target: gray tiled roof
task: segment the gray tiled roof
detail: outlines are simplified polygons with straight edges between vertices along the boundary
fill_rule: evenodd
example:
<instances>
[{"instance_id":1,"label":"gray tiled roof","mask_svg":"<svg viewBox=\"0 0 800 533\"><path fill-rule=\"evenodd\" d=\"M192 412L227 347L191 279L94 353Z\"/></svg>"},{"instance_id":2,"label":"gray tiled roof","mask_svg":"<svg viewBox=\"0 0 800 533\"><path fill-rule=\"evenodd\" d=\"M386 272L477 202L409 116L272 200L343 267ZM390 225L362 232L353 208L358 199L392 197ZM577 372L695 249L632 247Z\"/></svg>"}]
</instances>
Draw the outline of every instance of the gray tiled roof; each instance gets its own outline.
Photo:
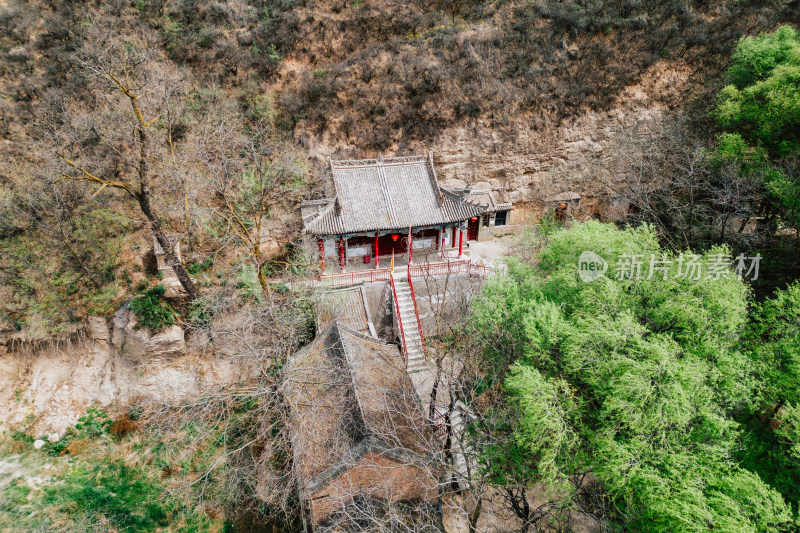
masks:
<instances>
[{"instance_id":1,"label":"gray tiled roof","mask_svg":"<svg viewBox=\"0 0 800 533\"><path fill-rule=\"evenodd\" d=\"M305 231L317 235L333 235L382 230L406 229L411 226L416 227L449 224L463 221L483 213L486 208L466 201L456 194L441 188L437 180L431 155L362 160L331 161L330 165L336 194L325 206L318 201L314 205L306 204L302 207Z\"/></svg>"},{"instance_id":2,"label":"gray tiled roof","mask_svg":"<svg viewBox=\"0 0 800 533\"><path fill-rule=\"evenodd\" d=\"M315 295L314 305L317 323L317 332L326 329L335 319L340 324L366 335L371 335L370 319L367 314L366 304L361 286L341 289L320 291Z\"/></svg>"},{"instance_id":3,"label":"gray tiled roof","mask_svg":"<svg viewBox=\"0 0 800 533\"><path fill-rule=\"evenodd\" d=\"M472 204L483 206L485 207L487 213L491 213L499 211L510 210L513 205L509 202L505 203L497 202L493 192L490 190L475 189L467 188L453 189L453 192L461 196L466 201Z\"/></svg>"}]
</instances>

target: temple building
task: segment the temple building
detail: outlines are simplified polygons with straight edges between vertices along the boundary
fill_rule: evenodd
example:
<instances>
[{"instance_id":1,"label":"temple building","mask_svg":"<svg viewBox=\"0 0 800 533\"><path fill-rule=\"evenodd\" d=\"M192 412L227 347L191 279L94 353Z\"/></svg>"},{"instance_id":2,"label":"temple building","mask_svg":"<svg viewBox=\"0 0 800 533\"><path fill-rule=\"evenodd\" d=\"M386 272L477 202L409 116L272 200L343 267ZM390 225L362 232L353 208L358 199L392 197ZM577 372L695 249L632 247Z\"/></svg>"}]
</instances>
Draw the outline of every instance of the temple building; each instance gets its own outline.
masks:
<instances>
[{"instance_id":1,"label":"temple building","mask_svg":"<svg viewBox=\"0 0 800 533\"><path fill-rule=\"evenodd\" d=\"M501 232L510 222L511 203L502 203L497 201L493 192L489 189L476 188L453 189L453 192L459 194L468 202L477 205L484 206L485 210L482 216L470 219L467 224L467 240L487 241L492 239L496 232Z\"/></svg>"},{"instance_id":2,"label":"temple building","mask_svg":"<svg viewBox=\"0 0 800 533\"><path fill-rule=\"evenodd\" d=\"M480 223L490 207L488 202L483 204L461 191L452 191L439 186L431 153L426 156L414 156L377 159L328 161L335 193L334 197L302 203L301 210L305 231L316 238L320 253L320 265L323 272L336 269L345 272L348 266L369 264L379 269L382 261L388 267L388 257L414 264L414 253L437 253L440 258L463 255L468 224L475 226ZM497 220L496 210L490 214L491 220Z\"/></svg>"}]
</instances>

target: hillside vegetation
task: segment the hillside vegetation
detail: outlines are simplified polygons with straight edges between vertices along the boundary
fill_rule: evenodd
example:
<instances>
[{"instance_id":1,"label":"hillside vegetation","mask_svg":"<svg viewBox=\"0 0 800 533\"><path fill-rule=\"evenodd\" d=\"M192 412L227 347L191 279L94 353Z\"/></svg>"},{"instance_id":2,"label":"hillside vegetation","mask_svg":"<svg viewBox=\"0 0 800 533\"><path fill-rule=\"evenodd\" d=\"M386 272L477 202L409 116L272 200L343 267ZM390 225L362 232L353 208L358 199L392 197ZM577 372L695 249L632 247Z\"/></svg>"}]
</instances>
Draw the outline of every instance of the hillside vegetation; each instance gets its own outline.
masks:
<instances>
[{"instance_id":1,"label":"hillside vegetation","mask_svg":"<svg viewBox=\"0 0 800 533\"><path fill-rule=\"evenodd\" d=\"M467 139L457 149L466 166L487 137L496 151L513 150L522 132L554 132L594 112L600 121L638 92L666 86L647 82L662 69L682 74L666 94L646 94L659 112L642 129L624 128L577 166L514 170L526 188L546 173L555 185L596 182L598 201L616 202L621 220L601 221L595 211L573 210L579 219L557 220L552 211L539 211L514 245L513 256L478 292L458 295L459 314L425 339L438 387L447 388L449 418L460 408L466 431L458 436L442 424L446 442L470 457L462 474L450 445L430 453L442 505L416 508L359 501L354 515L343 513L336 531L415 531L415 515L431 529L454 515L470 533L503 514L518 531L567 531L587 523L599 531L686 532L796 532L800 506L800 50L799 0L563 0L499 1L127 0L59 2L12 0L0 8L0 358L9 356L8 401L33 412L0 437L0 531L204 531L297 530L301 511L283 396L283 364L315 335L314 302L309 291L289 290L288 279L317 274L316 250L302 240L299 203L328 196L321 156L356 157L425 150L443 137ZM183 402L157 398L160 390L210 382L164 364L163 379L137 383L152 396L122 405L93 406L58 438L42 432L29 391L31 362L47 350L59 364L84 349L76 364L89 368L95 354L120 356L121 327L105 320L117 311L138 316L134 332L150 335L173 328L196 361L219 357L228 385L214 384ZM606 276L588 283L580 277L579 258L589 250L612 265ZM656 276L625 276L615 266L636 259L642 268L658 259L664 264ZM689 256L696 264L715 265L714 275L694 278L683 269ZM759 277L737 269L736 259L762 259ZM175 272L176 282L157 269L156 248ZM69 404L70 385L53 391L54 399ZM251 361L246 379L229 361ZM145 367L131 360L130 375Z\"/></svg>"},{"instance_id":2,"label":"hillside vegetation","mask_svg":"<svg viewBox=\"0 0 800 533\"><path fill-rule=\"evenodd\" d=\"M546 480L552 489L569 495L567 507L589 509L624 528L639 531L777 531L792 530L798 507L795 408L798 397L796 366L800 358L798 338L799 283L748 312L749 291L730 269L711 277L680 274L679 256L662 250L651 227L623 230L591 222L549 234L537 265L511 261L508 274L490 281L475 309L476 330L484 342L483 361L488 368L484 378L502 390L499 396L482 393L474 402L491 401L479 430L505 436L487 449L483 459L490 481L519 489L522 495L537 481ZM608 276L587 284L577 276L578 256L589 249L609 261ZM646 261L640 277L619 267L636 254L665 261L651 278ZM536 524L549 516L569 524L560 502L541 515L519 516ZM590 478L600 480L604 499L592 499ZM707 265L726 249L714 249L698 260Z\"/></svg>"},{"instance_id":3,"label":"hillside vegetation","mask_svg":"<svg viewBox=\"0 0 800 533\"><path fill-rule=\"evenodd\" d=\"M480 119L511 143L518 125L556 129L562 119L615 105L621 89L636 82L652 64L672 64L690 71L682 102L703 98L720 85L730 52L740 37L797 17L793 2L579 2L571 1L514 2L260 2L168 1L60 3L11 2L0 11L0 44L4 51L2 121L3 149L0 235L4 329L54 332L90 313L107 313L149 279L146 256L153 227L160 242L169 233L182 234L187 262L215 261L218 276L253 278L267 291L266 277L301 268L307 263L297 255L298 199L323 193L316 185L317 165L302 148L318 138L335 139L334 146L351 155L369 155L390 147L400 151L412 141L430 142L449 127ZM175 269L193 300L199 296L183 269Z\"/></svg>"}]
</instances>

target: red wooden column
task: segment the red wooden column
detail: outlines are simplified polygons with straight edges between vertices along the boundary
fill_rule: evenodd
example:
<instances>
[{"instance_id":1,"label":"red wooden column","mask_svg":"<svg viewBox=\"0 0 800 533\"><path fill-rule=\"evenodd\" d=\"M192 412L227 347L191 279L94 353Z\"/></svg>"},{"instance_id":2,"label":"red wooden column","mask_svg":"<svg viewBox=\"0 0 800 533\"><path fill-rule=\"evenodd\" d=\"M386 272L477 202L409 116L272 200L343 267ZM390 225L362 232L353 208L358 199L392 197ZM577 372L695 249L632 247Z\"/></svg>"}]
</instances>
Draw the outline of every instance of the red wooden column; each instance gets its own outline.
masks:
<instances>
[{"instance_id":1,"label":"red wooden column","mask_svg":"<svg viewBox=\"0 0 800 533\"><path fill-rule=\"evenodd\" d=\"M441 249L440 247L441 254L441 258L444 258L445 252L445 238L446 228L443 227L440 233L441 235Z\"/></svg>"},{"instance_id":2,"label":"red wooden column","mask_svg":"<svg viewBox=\"0 0 800 533\"><path fill-rule=\"evenodd\" d=\"M412 229L410 226L409 228L408 247L409 261L409 265L413 265L413 236Z\"/></svg>"},{"instance_id":3,"label":"red wooden column","mask_svg":"<svg viewBox=\"0 0 800 533\"><path fill-rule=\"evenodd\" d=\"M376 271L379 267L379 244L378 237L379 239L379 235L376 231L375 236L375 242L374 246L375 250L374 251L375 257Z\"/></svg>"},{"instance_id":4,"label":"red wooden column","mask_svg":"<svg viewBox=\"0 0 800 533\"><path fill-rule=\"evenodd\" d=\"M457 228L455 225L452 229L452 233L451 246L453 248L455 248L456 244L456 232Z\"/></svg>"},{"instance_id":5,"label":"red wooden column","mask_svg":"<svg viewBox=\"0 0 800 533\"><path fill-rule=\"evenodd\" d=\"M323 274L325 273L325 254L324 243L323 239L319 239L320 257L320 267Z\"/></svg>"},{"instance_id":6,"label":"red wooden column","mask_svg":"<svg viewBox=\"0 0 800 533\"><path fill-rule=\"evenodd\" d=\"M458 257L462 257L463 241L463 230L460 226L459 229L459 242Z\"/></svg>"},{"instance_id":7,"label":"red wooden column","mask_svg":"<svg viewBox=\"0 0 800 533\"><path fill-rule=\"evenodd\" d=\"M346 272L345 264L346 266L345 259L345 247L344 238L340 236L340 252L341 272L344 273Z\"/></svg>"}]
</instances>

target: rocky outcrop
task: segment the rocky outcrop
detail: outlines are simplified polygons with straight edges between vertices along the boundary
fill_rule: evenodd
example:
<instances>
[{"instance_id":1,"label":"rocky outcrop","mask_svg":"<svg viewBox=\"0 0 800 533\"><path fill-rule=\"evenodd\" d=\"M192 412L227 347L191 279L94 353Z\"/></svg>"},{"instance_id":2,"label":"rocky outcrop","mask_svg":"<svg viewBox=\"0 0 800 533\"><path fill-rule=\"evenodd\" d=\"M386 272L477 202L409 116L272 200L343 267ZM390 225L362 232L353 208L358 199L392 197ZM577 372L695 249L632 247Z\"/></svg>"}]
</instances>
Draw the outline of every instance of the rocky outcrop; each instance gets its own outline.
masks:
<instances>
[{"instance_id":1,"label":"rocky outcrop","mask_svg":"<svg viewBox=\"0 0 800 533\"><path fill-rule=\"evenodd\" d=\"M124 307L116 312L113 319L113 334L111 338L112 344L120 349L123 354L135 359L142 359L150 357L162 357L180 355L185 351L186 346L183 329L175 324L158 333L151 333L145 328L140 328L137 316L129 309Z\"/></svg>"},{"instance_id":2,"label":"rocky outcrop","mask_svg":"<svg viewBox=\"0 0 800 533\"><path fill-rule=\"evenodd\" d=\"M111 410L137 402L171 403L198 396L208 389L222 387L247 380L256 374L256 362L252 359L233 356L225 357L186 350L185 332L178 325L154 335L136 327L135 315L122 309L110 321L103 317L90 317L82 330L66 340L35 344L16 342L4 345L4 353L0 354L0 430L21 424L30 425L35 433L62 432L77 421L91 405L101 405Z\"/></svg>"}]
</instances>

